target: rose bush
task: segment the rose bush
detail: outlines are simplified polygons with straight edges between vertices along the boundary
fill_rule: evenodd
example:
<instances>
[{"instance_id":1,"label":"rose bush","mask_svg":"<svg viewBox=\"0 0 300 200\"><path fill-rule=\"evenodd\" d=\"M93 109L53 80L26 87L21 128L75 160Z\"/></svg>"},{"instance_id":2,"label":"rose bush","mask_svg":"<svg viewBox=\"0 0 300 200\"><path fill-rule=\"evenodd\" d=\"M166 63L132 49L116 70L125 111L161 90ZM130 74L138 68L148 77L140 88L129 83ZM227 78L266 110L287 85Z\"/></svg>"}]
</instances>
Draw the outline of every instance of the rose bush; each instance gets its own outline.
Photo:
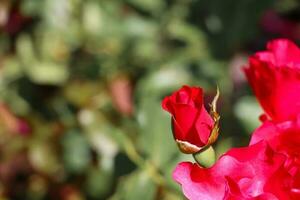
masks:
<instances>
[{"instance_id":1,"label":"rose bush","mask_svg":"<svg viewBox=\"0 0 300 200\"><path fill-rule=\"evenodd\" d=\"M249 146L241 148L233 148L223 155L219 159L211 168L205 168L200 165L187 162L180 163L173 172L173 177L182 187L184 193L187 198L193 200L201 199L206 200L252 200L256 199L271 200L293 200L300 199L300 117L299 113L300 109L300 50L293 42L283 39L280 39L269 42L267 46L267 51L259 52L249 58L249 66L245 67L245 72L252 88L265 113L262 118L263 123L253 134ZM190 106L194 105L191 97L186 95L188 92L178 93L172 94L172 100L166 100L162 103L168 111L173 114L173 121L180 119L180 126L185 127L187 119L190 128L193 123L184 116L189 116L189 110L187 109L183 112L176 112L169 102L177 102L173 105L184 103ZM188 141L193 144L198 136L197 131L189 131ZM196 116L193 111L191 116Z\"/></svg>"}]
</instances>

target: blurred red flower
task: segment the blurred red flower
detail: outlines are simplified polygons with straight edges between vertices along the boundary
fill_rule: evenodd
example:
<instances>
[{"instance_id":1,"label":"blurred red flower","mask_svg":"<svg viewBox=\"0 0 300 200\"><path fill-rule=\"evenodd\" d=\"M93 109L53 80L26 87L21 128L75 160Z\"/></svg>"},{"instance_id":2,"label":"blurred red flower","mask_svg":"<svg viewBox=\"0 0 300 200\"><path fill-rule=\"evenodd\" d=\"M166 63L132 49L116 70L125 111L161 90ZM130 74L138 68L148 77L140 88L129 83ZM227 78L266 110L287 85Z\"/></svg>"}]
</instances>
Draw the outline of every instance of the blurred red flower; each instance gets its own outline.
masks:
<instances>
[{"instance_id":1,"label":"blurred red flower","mask_svg":"<svg viewBox=\"0 0 300 200\"><path fill-rule=\"evenodd\" d=\"M287 19L274 10L267 10L263 15L260 22L262 29L263 30L267 33L278 35L295 40L299 40L300 38L300 25L297 21L289 19Z\"/></svg>"}]
</instances>

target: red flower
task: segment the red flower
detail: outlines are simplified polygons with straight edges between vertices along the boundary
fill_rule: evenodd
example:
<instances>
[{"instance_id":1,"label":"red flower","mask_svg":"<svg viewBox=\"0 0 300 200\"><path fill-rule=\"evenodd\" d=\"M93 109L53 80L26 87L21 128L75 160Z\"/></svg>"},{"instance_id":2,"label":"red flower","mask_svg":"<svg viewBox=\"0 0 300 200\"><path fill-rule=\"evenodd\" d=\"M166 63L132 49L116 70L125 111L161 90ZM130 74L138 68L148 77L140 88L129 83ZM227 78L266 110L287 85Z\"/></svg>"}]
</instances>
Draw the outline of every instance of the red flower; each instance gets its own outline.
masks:
<instances>
[{"instance_id":1,"label":"red flower","mask_svg":"<svg viewBox=\"0 0 300 200\"><path fill-rule=\"evenodd\" d=\"M260 141L267 141L272 148L278 152L284 153L285 154L290 157L296 158L300 161L300 119L298 119L294 121L287 121L280 123L276 123L269 121L264 122L262 126L260 127L253 133L250 144L254 144ZM299 163L299 168L300 166L300 162Z\"/></svg>"},{"instance_id":2,"label":"red flower","mask_svg":"<svg viewBox=\"0 0 300 200\"><path fill-rule=\"evenodd\" d=\"M169 112L172 116L172 123L173 133L174 137L180 148L182 152L187 153L195 153L199 151L204 147L208 145L211 134L214 127L214 121L208 113L205 108L203 102L203 92L202 88L196 87L183 86L182 88L175 92L170 96L164 98L162 105L163 109Z\"/></svg>"},{"instance_id":3,"label":"red flower","mask_svg":"<svg viewBox=\"0 0 300 200\"><path fill-rule=\"evenodd\" d=\"M232 149L226 153L210 168L204 168L196 164L185 162L178 165L173 173L173 177L181 186L186 197L191 200L203 199L209 200L300 200L300 115L300 80L300 49L290 41L283 39L278 39L267 44L267 51L257 53L249 59L249 65L245 70L248 79L257 97L265 112L263 125L255 131L248 147ZM214 125L213 121L203 107L202 96L202 89L184 87L163 101L163 107L173 115L174 134L175 138L196 146L201 147L206 145L205 141L209 142ZM210 125L210 131L205 135L200 135L206 130L199 127L197 123ZM208 124L206 119L211 119L212 124ZM207 117L201 117L202 111Z\"/></svg>"},{"instance_id":4,"label":"red flower","mask_svg":"<svg viewBox=\"0 0 300 200\"><path fill-rule=\"evenodd\" d=\"M262 107L270 118L275 121L283 121L291 119L295 119L300 110L300 49L295 44L288 40L284 39L278 39L267 43L267 50L257 53L249 59L249 66L245 70L248 79Z\"/></svg>"},{"instance_id":5,"label":"red flower","mask_svg":"<svg viewBox=\"0 0 300 200\"><path fill-rule=\"evenodd\" d=\"M242 148L236 148L232 149L222 156L212 168L203 168L198 165L187 162L180 163L173 172L173 178L182 186L185 196L190 200L234 200L252 200L256 199L277 200L287 200L286 196L281 196L283 188L278 186L286 177L287 172L283 166L285 160L285 156L274 152L264 141L250 146ZM281 190L273 190L278 188Z\"/></svg>"},{"instance_id":6,"label":"red flower","mask_svg":"<svg viewBox=\"0 0 300 200\"><path fill-rule=\"evenodd\" d=\"M282 189L276 191L282 191L280 195L283 196L289 196L289 199L300 199L300 133L300 118L293 121L287 121L280 123L276 123L269 121L267 121L253 133L250 144L255 144L263 141L267 142L274 151L281 153L287 156L284 166L287 172L283 174L278 174L275 176L282 176L284 179L284 184L278 183Z\"/></svg>"}]
</instances>

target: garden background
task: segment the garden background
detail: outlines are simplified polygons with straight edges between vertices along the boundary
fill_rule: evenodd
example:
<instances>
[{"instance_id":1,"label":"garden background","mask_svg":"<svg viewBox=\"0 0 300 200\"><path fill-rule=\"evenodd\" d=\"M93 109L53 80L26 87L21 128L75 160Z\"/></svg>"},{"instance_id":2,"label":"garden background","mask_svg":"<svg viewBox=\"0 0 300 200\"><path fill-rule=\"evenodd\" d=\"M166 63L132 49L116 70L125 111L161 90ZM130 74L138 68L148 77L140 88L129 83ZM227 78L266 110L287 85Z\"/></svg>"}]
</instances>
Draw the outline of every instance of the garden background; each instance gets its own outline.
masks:
<instances>
[{"instance_id":1,"label":"garden background","mask_svg":"<svg viewBox=\"0 0 300 200\"><path fill-rule=\"evenodd\" d=\"M294 0L136 0L0 0L0 200L38 200L45 199L82 200L86 199L131 200L178 200L183 199L179 186L172 180L171 175L176 164L183 160L192 160L192 156L180 154L171 134L170 116L161 109L161 99L185 84L205 87L206 104L212 101L218 85L221 92L218 108L221 118L220 136L215 148L218 156L231 147L248 144L250 134L259 123L258 117L262 113L245 79L242 69L246 64L249 55L256 51L264 49L267 41L273 38L284 37L296 42L300 40L300 4ZM212 157L207 157L207 162L211 162Z\"/></svg>"}]
</instances>

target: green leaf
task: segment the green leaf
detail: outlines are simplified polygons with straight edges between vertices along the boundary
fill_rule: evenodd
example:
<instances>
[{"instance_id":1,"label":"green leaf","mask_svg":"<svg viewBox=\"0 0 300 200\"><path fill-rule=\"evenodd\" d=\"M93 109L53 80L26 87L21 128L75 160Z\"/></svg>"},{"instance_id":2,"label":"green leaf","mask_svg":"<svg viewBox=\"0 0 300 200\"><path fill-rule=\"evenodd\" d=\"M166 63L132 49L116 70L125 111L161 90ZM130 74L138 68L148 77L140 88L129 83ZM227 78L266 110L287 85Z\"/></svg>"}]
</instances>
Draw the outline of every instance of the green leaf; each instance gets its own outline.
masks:
<instances>
[{"instance_id":1,"label":"green leaf","mask_svg":"<svg viewBox=\"0 0 300 200\"><path fill-rule=\"evenodd\" d=\"M66 66L59 64L48 62L33 62L35 63L31 63L31 65L26 67L26 70L29 77L33 82L41 84L58 85L62 84L68 79L69 73L66 67Z\"/></svg>"},{"instance_id":2,"label":"green leaf","mask_svg":"<svg viewBox=\"0 0 300 200\"><path fill-rule=\"evenodd\" d=\"M137 92L141 99L147 94L147 96L152 95L159 95L163 93L167 92L171 93L174 90L182 86L182 85L190 83L192 77L191 77L187 71L188 70L184 70L184 65L174 62L170 62L172 63L168 63L161 66L160 70L154 71L154 72L150 74L139 83L139 87L137 88Z\"/></svg>"},{"instance_id":3,"label":"green leaf","mask_svg":"<svg viewBox=\"0 0 300 200\"><path fill-rule=\"evenodd\" d=\"M22 1L21 6L21 8L24 14L28 15L33 16L41 14L41 9L43 6L44 5L44 1L36 0L28 0L26 1Z\"/></svg>"},{"instance_id":4,"label":"green leaf","mask_svg":"<svg viewBox=\"0 0 300 200\"><path fill-rule=\"evenodd\" d=\"M155 199L156 194L157 190L156 186L152 181L148 174L146 172L142 171L137 171L123 178L117 188L116 192L114 196L109 199L112 200L142 200L140 199L147 200L151 200Z\"/></svg>"},{"instance_id":5,"label":"green leaf","mask_svg":"<svg viewBox=\"0 0 300 200\"><path fill-rule=\"evenodd\" d=\"M179 151L174 141L171 130L171 120L169 115L162 110L161 106L161 102L159 98L155 97L147 97L141 99L141 109L138 115L139 121L141 126L140 137L140 146L150 158L156 167L157 166L162 167L172 159Z\"/></svg>"},{"instance_id":6,"label":"green leaf","mask_svg":"<svg viewBox=\"0 0 300 200\"><path fill-rule=\"evenodd\" d=\"M165 2L164 1L156 0L127 0L131 3L139 7L144 10L152 12L158 12L162 10L165 5Z\"/></svg>"},{"instance_id":7,"label":"green leaf","mask_svg":"<svg viewBox=\"0 0 300 200\"><path fill-rule=\"evenodd\" d=\"M113 185L113 174L110 172L102 170L98 168L94 168L89 170L87 175L87 179L85 183L85 189L91 198L102 198L104 197L110 192Z\"/></svg>"},{"instance_id":8,"label":"green leaf","mask_svg":"<svg viewBox=\"0 0 300 200\"><path fill-rule=\"evenodd\" d=\"M79 132L75 130L68 132L63 136L62 140L63 154L63 158L65 166L70 172L77 173L81 173L85 171L85 170L88 166L91 159L89 145L85 137Z\"/></svg>"},{"instance_id":9,"label":"green leaf","mask_svg":"<svg viewBox=\"0 0 300 200\"><path fill-rule=\"evenodd\" d=\"M22 63L30 63L36 61L36 56L35 54L33 42L29 35L24 34L19 37L18 37L16 45L17 45L17 54L20 59L21 62L22 60Z\"/></svg>"},{"instance_id":10,"label":"green leaf","mask_svg":"<svg viewBox=\"0 0 300 200\"><path fill-rule=\"evenodd\" d=\"M236 104L234 107L234 112L237 117L242 123L242 124L249 134L252 133L253 130L258 127L260 123L259 118L259 117L263 112L259 105L254 97L250 96L246 96L241 98L240 99Z\"/></svg>"},{"instance_id":11,"label":"green leaf","mask_svg":"<svg viewBox=\"0 0 300 200\"><path fill-rule=\"evenodd\" d=\"M50 145L45 142L37 141L36 140L29 148L29 159L34 168L40 171L49 174L53 174L58 172L56 171L60 168L59 161L57 155L53 150L53 146Z\"/></svg>"},{"instance_id":12,"label":"green leaf","mask_svg":"<svg viewBox=\"0 0 300 200\"><path fill-rule=\"evenodd\" d=\"M86 32L93 35L97 35L101 30L103 27L103 11L102 11L100 6L97 2L89 1L88 2L84 4L83 11L83 27Z\"/></svg>"}]
</instances>

